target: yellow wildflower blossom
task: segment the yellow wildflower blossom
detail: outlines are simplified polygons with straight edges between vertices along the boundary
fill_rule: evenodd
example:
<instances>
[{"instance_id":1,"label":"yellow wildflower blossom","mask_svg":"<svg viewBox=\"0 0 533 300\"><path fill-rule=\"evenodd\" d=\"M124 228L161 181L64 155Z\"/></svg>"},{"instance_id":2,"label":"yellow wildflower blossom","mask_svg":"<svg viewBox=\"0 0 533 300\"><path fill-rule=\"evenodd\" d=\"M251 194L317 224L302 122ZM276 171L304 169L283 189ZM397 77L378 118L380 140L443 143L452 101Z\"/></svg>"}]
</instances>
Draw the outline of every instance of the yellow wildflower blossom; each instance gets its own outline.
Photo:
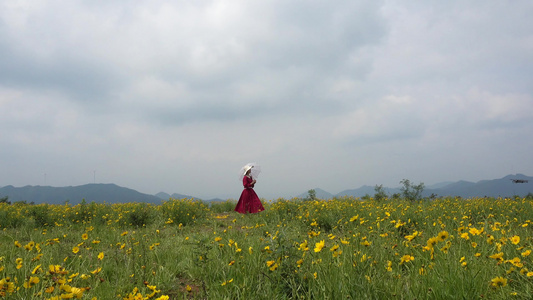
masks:
<instances>
[{"instance_id":1,"label":"yellow wildflower blossom","mask_svg":"<svg viewBox=\"0 0 533 300\"><path fill-rule=\"evenodd\" d=\"M325 242L326 241L322 240L321 241L315 244L315 246L314 251L316 252L320 252L325 246Z\"/></svg>"}]
</instances>

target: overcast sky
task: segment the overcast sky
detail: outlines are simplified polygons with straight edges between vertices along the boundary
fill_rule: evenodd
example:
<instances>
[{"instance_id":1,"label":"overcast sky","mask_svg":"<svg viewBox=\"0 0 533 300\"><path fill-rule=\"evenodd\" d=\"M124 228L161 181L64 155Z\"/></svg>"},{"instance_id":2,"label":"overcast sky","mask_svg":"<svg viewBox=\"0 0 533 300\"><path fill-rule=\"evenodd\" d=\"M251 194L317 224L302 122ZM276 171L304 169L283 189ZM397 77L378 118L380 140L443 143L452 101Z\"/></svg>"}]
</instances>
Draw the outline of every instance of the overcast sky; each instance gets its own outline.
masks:
<instances>
[{"instance_id":1,"label":"overcast sky","mask_svg":"<svg viewBox=\"0 0 533 300\"><path fill-rule=\"evenodd\" d=\"M289 1L285 0L223 1L78 1L0 0L0 186L17 185L75 186L90 183L112 183L150 194L161 192L186 194L202 198L238 198L243 188L237 173L245 163L256 162L263 167L255 191L265 199L287 198L318 187L334 194L363 185L397 187L403 178L429 185L445 181L494 179L517 173L533 176L533 1Z\"/></svg>"}]
</instances>

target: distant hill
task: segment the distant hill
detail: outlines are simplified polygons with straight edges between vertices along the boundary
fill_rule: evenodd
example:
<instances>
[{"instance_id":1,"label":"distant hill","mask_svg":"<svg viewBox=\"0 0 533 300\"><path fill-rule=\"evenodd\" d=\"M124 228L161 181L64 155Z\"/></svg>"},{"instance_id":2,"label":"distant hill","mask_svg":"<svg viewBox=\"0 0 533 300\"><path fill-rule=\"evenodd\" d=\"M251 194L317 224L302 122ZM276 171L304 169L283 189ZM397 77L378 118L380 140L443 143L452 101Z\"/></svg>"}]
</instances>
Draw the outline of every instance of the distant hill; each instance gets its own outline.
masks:
<instances>
[{"instance_id":1,"label":"distant hill","mask_svg":"<svg viewBox=\"0 0 533 300\"><path fill-rule=\"evenodd\" d=\"M436 195L441 197L448 196L457 196L465 198L478 197L510 197L516 195L523 197L533 192L533 178L522 174L517 174L513 175L508 175L502 178L491 180L483 180L475 183L467 181L448 182L440 183L425 188L423 192L423 196L427 197L431 195ZM317 194L317 198L326 199L345 196L362 197L366 195L374 196L375 192L375 186L364 185L356 189L345 190L337 194L333 195L316 187ZM393 188L383 187L383 190L390 196L397 193L402 193L399 187ZM297 197L305 198L308 193L302 193ZM522 183L516 183L512 180L518 180ZM324 197L319 197L319 190ZM329 197L326 195L332 195Z\"/></svg>"},{"instance_id":2,"label":"distant hill","mask_svg":"<svg viewBox=\"0 0 533 300\"><path fill-rule=\"evenodd\" d=\"M500 179L488 180L483 180L476 183L465 181L459 181L455 183L449 184L441 188L435 189L429 189L425 190L424 195L426 196L433 193L439 196L458 196L466 198L473 197L510 197L516 195L523 197L529 193L533 193L533 178L522 174L518 174L514 175L508 175ZM525 181L521 183L516 183L513 180Z\"/></svg>"},{"instance_id":3,"label":"distant hill","mask_svg":"<svg viewBox=\"0 0 533 300\"><path fill-rule=\"evenodd\" d=\"M175 199L193 199L200 200L200 199L189 195L185 195L176 193L173 193L171 196L170 194L163 192L159 192L161 193L157 193L155 196L165 201L169 200L170 198Z\"/></svg>"},{"instance_id":4,"label":"distant hill","mask_svg":"<svg viewBox=\"0 0 533 300\"><path fill-rule=\"evenodd\" d=\"M375 186L371 186L365 185L361 187L360 188L347 190L341 192L335 195L337 197L351 196L356 197L362 197L366 195L374 196L375 192ZM383 187L383 189L389 196L400 192L400 188L393 188Z\"/></svg>"},{"instance_id":5,"label":"distant hill","mask_svg":"<svg viewBox=\"0 0 533 300\"><path fill-rule=\"evenodd\" d=\"M329 199L333 198L334 195L319 188L314 188L316 198L321 199ZM296 197L300 198L304 198L308 197L309 193L309 191L306 192L301 194Z\"/></svg>"},{"instance_id":6,"label":"distant hill","mask_svg":"<svg viewBox=\"0 0 533 300\"><path fill-rule=\"evenodd\" d=\"M67 201L74 205L80 203L84 198L86 202L111 203L141 202L159 204L161 203L161 199L155 196L141 193L131 189L118 186L114 184L85 184L87 185L63 187L39 186L34 186L14 187L10 185L0 188L0 197L8 196L10 202L26 201L28 203L33 203L38 204L42 203L55 204L63 204Z\"/></svg>"},{"instance_id":7,"label":"distant hill","mask_svg":"<svg viewBox=\"0 0 533 300\"><path fill-rule=\"evenodd\" d=\"M67 201L74 205L80 203L84 198L86 202L109 203L117 203L140 202L159 204L172 198L177 199L200 199L192 196L175 193L171 195L163 192L154 195L144 194L131 189L112 184L87 184L85 185L64 187L36 186L15 187L11 185L0 188L0 198L8 196L10 202L26 201L28 203L34 203L63 204ZM515 174L492 180L483 180L475 183L466 181L448 182L433 185L424 189L423 196L436 195L440 197L451 196L459 196L464 198L479 197L508 197L516 195L523 197L533 192L533 178L522 174ZM363 185L359 188L345 190L337 194L332 194L320 188L314 188L317 199L328 199L346 196L362 197L366 195L374 196L375 192L374 186ZM382 187L389 196L401 192L399 187L394 188ZM308 198L308 191L296 196L300 198ZM224 201L218 198L205 201L206 203Z\"/></svg>"}]
</instances>

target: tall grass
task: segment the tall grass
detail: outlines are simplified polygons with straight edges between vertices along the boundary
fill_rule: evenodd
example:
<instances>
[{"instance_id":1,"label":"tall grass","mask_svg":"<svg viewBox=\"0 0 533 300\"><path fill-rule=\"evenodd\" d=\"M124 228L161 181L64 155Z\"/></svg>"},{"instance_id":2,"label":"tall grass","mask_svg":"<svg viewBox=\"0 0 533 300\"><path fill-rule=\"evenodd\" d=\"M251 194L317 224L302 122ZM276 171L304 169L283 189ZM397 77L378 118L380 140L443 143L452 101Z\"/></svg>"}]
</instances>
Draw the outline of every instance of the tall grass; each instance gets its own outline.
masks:
<instances>
[{"instance_id":1,"label":"tall grass","mask_svg":"<svg viewBox=\"0 0 533 300\"><path fill-rule=\"evenodd\" d=\"M379 201L344 198L324 201L280 200L264 204L265 212L243 215L233 212L235 201L206 205L202 202L185 199L172 199L160 205L136 203L121 204L37 205L0 203L0 297L11 299L55 299L72 297L82 299L247 299L475 299L530 299L533 288L532 234L533 198L496 199L490 198L459 199L449 198L426 201L383 200Z\"/></svg>"}]
</instances>

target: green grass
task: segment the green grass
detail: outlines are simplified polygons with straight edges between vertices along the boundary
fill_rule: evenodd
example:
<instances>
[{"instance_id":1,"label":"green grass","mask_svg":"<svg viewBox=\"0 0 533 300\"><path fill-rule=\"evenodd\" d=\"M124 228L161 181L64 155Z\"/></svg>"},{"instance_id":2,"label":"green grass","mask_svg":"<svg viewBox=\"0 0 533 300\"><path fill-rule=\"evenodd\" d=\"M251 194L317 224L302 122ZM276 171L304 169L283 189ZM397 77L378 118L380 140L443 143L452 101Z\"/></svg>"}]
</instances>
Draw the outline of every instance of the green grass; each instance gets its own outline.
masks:
<instances>
[{"instance_id":1,"label":"green grass","mask_svg":"<svg viewBox=\"0 0 533 300\"><path fill-rule=\"evenodd\" d=\"M325 201L280 200L264 204L265 212L243 215L233 212L234 201L207 206L200 202L185 199L168 201L161 205L131 203L127 204L33 205L0 205L0 295L10 299L77 297L84 299L267 299L529 299L533 288L532 236L533 199L441 199L417 202L384 200L379 202L345 198ZM440 237L431 247L427 242Z\"/></svg>"}]
</instances>

